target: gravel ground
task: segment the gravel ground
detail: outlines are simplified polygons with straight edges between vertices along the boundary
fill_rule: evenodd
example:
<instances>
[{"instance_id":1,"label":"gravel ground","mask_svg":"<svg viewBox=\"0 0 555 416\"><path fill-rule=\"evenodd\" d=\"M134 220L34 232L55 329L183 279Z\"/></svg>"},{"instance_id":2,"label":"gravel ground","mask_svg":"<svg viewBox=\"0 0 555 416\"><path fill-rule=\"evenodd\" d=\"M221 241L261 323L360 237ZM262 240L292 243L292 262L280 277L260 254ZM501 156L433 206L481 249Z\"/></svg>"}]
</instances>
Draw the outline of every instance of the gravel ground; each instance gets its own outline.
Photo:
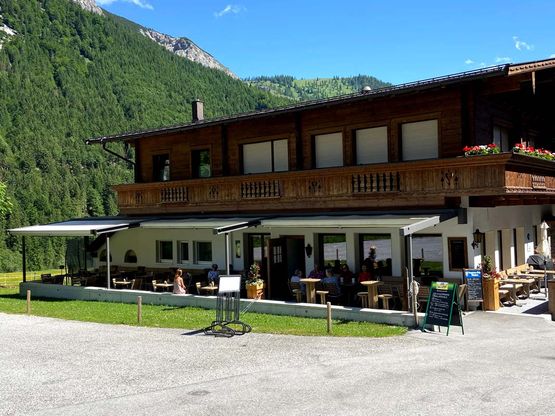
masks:
<instances>
[{"instance_id":1,"label":"gravel ground","mask_svg":"<svg viewBox=\"0 0 555 416\"><path fill-rule=\"evenodd\" d=\"M517 414L552 415L555 411L555 324L544 319L477 312L464 317L466 334L462 335L459 327L452 327L450 335L412 331L405 336L381 339L278 336L266 334L250 334L228 338L217 338L192 333L188 330L156 329L94 324L25 316L0 314L0 414L77 415L149 415L153 414L224 415L359 415L388 414L405 415L436 414L471 415Z\"/></svg>"}]
</instances>

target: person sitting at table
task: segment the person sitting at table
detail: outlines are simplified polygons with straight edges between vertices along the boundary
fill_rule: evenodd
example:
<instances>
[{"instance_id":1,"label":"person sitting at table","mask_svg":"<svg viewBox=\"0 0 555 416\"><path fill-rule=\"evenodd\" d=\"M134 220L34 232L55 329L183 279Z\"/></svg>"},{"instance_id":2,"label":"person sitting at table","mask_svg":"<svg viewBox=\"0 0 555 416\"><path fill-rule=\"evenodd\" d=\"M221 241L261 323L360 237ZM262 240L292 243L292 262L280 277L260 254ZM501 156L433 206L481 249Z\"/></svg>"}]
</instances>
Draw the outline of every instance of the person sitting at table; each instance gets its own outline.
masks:
<instances>
[{"instance_id":1,"label":"person sitting at table","mask_svg":"<svg viewBox=\"0 0 555 416\"><path fill-rule=\"evenodd\" d=\"M338 278L333 273L333 269L329 268L326 268L325 272L325 276L321 281L321 283L327 283L334 284L337 288L338 294L341 290L339 284Z\"/></svg>"},{"instance_id":2,"label":"person sitting at table","mask_svg":"<svg viewBox=\"0 0 555 416\"><path fill-rule=\"evenodd\" d=\"M219 278L218 264L212 264L212 267L207 276L209 284L216 285L217 285Z\"/></svg>"},{"instance_id":3,"label":"person sitting at table","mask_svg":"<svg viewBox=\"0 0 555 416\"><path fill-rule=\"evenodd\" d=\"M358 275L358 282L359 284L365 281L373 280L372 277L372 276L369 272L366 264L362 264L361 268L361 272Z\"/></svg>"},{"instance_id":4,"label":"person sitting at table","mask_svg":"<svg viewBox=\"0 0 555 416\"><path fill-rule=\"evenodd\" d=\"M350 271L349 266L346 264L342 264L340 270L340 276L343 280L344 284L353 284L353 278L355 277L354 273Z\"/></svg>"},{"instance_id":5,"label":"person sitting at table","mask_svg":"<svg viewBox=\"0 0 555 416\"><path fill-rule=\"evenodd\" d=\"M301 270L300 269L296 269L291 277L290 282L293 283L298 283L301 291L303 295L306 293L306 286L305 284L300 282L301 281L299 280L303 278L303 274Z\"/></svg>"},{"instance_id":6,"label":"person sitting at table","mask_svg":"<svg viewBox=\"0 0 555 416\"><path fill-rule=\"evenodd\" d=\"M186 294L186 289L182 276L183 272L182 269L177 269L175 273L174 278L173 293L176 294Z\"/></svg>"},{"instance_id":7,"label":"person sitting at table","mask_svg":"<svg viewBox=\"0 0 555 416\"><path fill-rule=\"evenodd\" d=\"M324 272L323 272L318 264L315 264L314 269L309 273L308 278L322 279L324 276Z\"/></svg>"}]
</instances>

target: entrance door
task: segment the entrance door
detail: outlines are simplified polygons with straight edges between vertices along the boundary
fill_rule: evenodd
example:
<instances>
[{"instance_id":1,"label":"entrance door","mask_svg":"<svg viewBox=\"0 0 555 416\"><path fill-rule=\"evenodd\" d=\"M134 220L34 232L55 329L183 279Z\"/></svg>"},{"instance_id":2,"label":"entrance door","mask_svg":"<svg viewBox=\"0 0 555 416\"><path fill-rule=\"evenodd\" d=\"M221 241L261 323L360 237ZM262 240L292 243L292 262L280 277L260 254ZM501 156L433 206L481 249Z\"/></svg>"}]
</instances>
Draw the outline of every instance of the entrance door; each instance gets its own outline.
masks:
<instances>
[{"instance_id":1,"label":"entrance door","mask_svg":"<svg viewBox=\"0 0 555 416\"><path fill-rule=\"evenodd\" d=\"M287 258L287 247L285 238L269 239L269 260L268 287L268 299L287 299L289 296L288 277Z\"/></svg>"}]
</instances>

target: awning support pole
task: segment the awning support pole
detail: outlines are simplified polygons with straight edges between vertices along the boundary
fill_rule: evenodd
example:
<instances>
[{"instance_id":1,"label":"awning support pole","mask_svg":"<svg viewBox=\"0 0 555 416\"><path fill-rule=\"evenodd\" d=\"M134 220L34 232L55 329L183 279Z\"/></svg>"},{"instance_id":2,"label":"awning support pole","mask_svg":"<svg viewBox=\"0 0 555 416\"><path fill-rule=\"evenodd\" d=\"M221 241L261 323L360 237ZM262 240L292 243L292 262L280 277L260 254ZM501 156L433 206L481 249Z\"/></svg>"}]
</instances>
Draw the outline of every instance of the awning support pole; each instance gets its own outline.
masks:
<instances>
[{"instance_id":1,"label":"awning support pole","mask_svg":"<svg viewBox=\"0 0 555 416\"><path fill-rule=\"evenodd\" d=\"M226 268L226 272L228 276L231 275L230 264L230 252L229 254L230 246L230 240L229 233L225 233L225 250Z\"/></svg>"},{"instance_id":2,"label":"awning support pole","mask_svg":"<svg viewBox=\"0 0 555 416\"><path fill-rule=\"evenodd\" d=\"M25 236L22 236L22 264L23 278L23 282L26 282L26 241Z\"/></svg>"},{"instance_id":3,"label":"awning support pole","mask_svg":"<svg viewBox=\"0 0 555 416\"><path fill-rule=\"evenodd\" d=\"M111 266L110 263L110 238L107 234L106 240L107 254L106 263L107 261L107 289L110 289Z\"/></svg>"},{"instance_id":4,"label":"awning support pole","mask_svg":"<svg viewBox=\"0 0 555 416\"><path fill-rule=\"evenodd\" d=\"M408 303L409 311L414 311L413 308L414 303L413 284L414 279L413 274L413 267L412 260L413 256L412 249L412 234L406 235L406 251L407 255L406 255L408 275L407 277L408 281L408 298L409 296Z\"/></svg>"}]
</instances>

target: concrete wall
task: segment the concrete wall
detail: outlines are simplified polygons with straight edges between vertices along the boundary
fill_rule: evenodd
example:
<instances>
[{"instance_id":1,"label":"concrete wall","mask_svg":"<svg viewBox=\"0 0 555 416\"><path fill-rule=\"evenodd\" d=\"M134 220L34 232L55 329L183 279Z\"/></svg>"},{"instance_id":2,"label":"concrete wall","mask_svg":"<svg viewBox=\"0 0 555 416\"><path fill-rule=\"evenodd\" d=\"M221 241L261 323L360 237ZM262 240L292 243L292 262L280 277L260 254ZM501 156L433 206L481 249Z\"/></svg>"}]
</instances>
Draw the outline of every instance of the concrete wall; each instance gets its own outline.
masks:
<instances>
[{"instance_id":1,"label":"concrete wall","mask_svg":"<svg viewBox=\"0 0 555 416\"><path fill-rule=\"evenodd\" d=\"M171 293L161 293L127 290L110 290L103 288L43 284L35 282L20 283L20 295L25 296L27 289L31 290L32 298L41 297L64 299L126 303L132 304L137 302L137 297L141 295L143 304L178 306L189 306L210 309L216 309L216 297L212 296L180 295L175 295ZM241 299L241 311L248 307L248 312L326 319L326 305L285 302L280 301L260 300L254 301L246 299ZM363 309L352 307L332 306L332 318L355 321L364 321L410 327L414 326L414 318L412 314L400 311ZM248 323L248 313L242 315L241 319ZM423 314L419 314L421 320L425 319Z\"/></svg>"}]
</instances>

